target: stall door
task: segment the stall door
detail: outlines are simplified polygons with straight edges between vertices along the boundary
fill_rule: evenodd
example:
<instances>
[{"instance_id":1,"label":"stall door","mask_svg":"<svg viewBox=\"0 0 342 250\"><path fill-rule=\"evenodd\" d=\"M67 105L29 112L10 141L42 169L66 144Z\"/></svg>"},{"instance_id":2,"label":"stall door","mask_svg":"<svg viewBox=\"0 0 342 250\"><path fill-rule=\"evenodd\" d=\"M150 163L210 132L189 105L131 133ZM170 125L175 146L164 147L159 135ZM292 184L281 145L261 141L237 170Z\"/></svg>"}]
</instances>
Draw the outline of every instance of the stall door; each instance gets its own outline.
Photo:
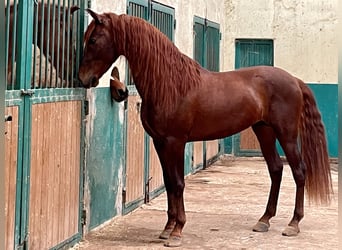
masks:
<instances>
[{"instance_id":1,"label":"stall door","mask_svg":"<svg viewBox=\"0 0 342 250\"><path fill-rule=\"evenodd\" d=\"M68 244L79 240L82 236L81 213L83 180L82 175L83 144L82 140L85 92L84 88L77 88L79 82L75 79L80 51L73 48L82 48L81 34L83 30L84 6L83 1L75 0L68 3L20 0L14 1L6 0L7 4L6 15L6 83L0 83L6 85L6 155L5 166L6 174L5 178L6 224L6 244L5 249L36 249L65 248ZM74 14L71 13L71 5L78 5L82 10Z\"/></svg>"}]
</instances>

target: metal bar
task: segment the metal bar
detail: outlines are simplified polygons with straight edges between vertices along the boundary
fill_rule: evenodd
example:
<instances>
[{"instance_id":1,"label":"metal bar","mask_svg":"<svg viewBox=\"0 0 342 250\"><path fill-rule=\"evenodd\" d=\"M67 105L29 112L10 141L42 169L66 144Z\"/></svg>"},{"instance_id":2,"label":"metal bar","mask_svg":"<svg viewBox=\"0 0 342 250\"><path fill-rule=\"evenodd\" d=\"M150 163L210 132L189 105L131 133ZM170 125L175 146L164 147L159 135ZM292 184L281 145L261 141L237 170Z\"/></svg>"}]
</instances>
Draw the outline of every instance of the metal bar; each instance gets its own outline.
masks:
<instances>
[{"instance_id":1,"label":"metal bar","mask_svg":"<svg viewBox=\"0 0 342 250\"><path fill-rule=\"evenodd\" d=\"M15 66L16 56L16 47L17 43L16 39L17 27L17 7L16 9L17 4L17 0L14 0L13 5L14 6L13 11L13 16L12 39L12 56L11 60L12 66L12 74L11 81L12 89L16 89L15 88L19 89L20 87L21 86L16 86L17 84L15 86L15 77L14 77L16 74L14 64Z\"/></svg>"},{"instance_id":2,"label":"metal bar","mask_svg":"<svg viewBox=\"0 0 342 250\"><path fill-rule=\"evenodd\" d=\"M38 34L38 3L35 2L34 11L34 31L35 31L33 35L33 43L34 47L33 56L32 71L33 77L32 81L34 85L34 88L38 87L36 83L36 74L37 52Z\"/></svg>"},{"instance_id":3,"label":"metal bar","mask_svg":"<svg viewBox=\"0 0 342 250\"><path fill-rule=\"evenodd\" d=\"M5 71L6 89L8 89L10 85L10 84L8 81L8 73L9 47L9 38L10 20L11 20L10 15L10 0L7 0L7 6L5 15L6 17L6 26L4 27L5 29Z\"/></svg>"},{"instance_id":4,"label":"metal bar","mask_svg":"<svg viewBox=\"0 0 342 250\"><path fill-rule=\"evenodd\" d=\"M57 52L57 58L56 62L57 60L56 67L56 87L59 87L58 80L59 71L60 69L59 70L60 55L58 54L61 54ZM60 25L58 25L57 30L57 48L61 47L60 46ZM57 24L60 24L60 0L58 0L58 5L57 3L58 8L57 15L58 15L57 20Z\"/></svg>"},{"instance_id":5,"label":"metal bar","mask_svg":"<svg viewBox=\"0 0 342 250\"><path fill-rule=\"evenodd\" d=\"M48 70L50 67L51 71L53 70L52 65L53 64L49 63L50 47L50 10L51 6L50 4L50 0L47 0L47 4L46 2L47 8L47 16L46 21L47 21L45 25L46 25L47 30L45 35L46 39L44 39L44 43L46 43L46 51L45 70L45 87L51 87L51 81L48 81ZM45 16L43 16L41 17L45 19ZM44 5L43 8L45 9Z\"/></svg>"},{"instance_id":6,"label":"metal bar","mask_svg":"<svg viewBox=\"0 0 342 250\"><path fill-rule=\"evenodd\" d=\"M73 14L71 17L71 23L72 27L71 34L71 40L72 42L71 47L72 45L71 54L71 59L72 57L71 65L71 69L70 86L71 88L75 87L74 80L75 66L76 50L75 52L76 39L74 29L75 27L77 30L77 26L75 24L75 20L77 20L76 17L75 19ZM74 6L75 4L75 0L73 0L72 3Z\"/></svg>"},{"instance_id":7,"label":"metal bar","mask_svg":"<svg viewBox=\"0 0 342 250\"><path fill-rule=\"evenodd\" d=\"M85 14L83 10L85 9L85 1L80 0L79 5L81 7L81 11L77 13L79 14L78 17L78 45L76 65L77 72L78 72L81 55L83 54L83 40L80 38L83 38L84 33L85 21Z\"/></svg>"},{"instance_id":8,"label":"metal bar","mask_svg":"<svg viewBox=\"0 0 342 250\"><path fill-rule=\"evenodd\" d=\"M19 124L22 128L19 133L19 138L22 138L22 152L18 151L18 185L22 189L18 189L17 201L21 201L20 206L21 210L19 216L15 218L20 220L20 228L19 245L26 241L28 232L28 223L29 191L30 187L29 182L30 160L30 125L31 123L30 96L23 96L23 108L20 109L21 117ZM32 46L33 6L33 1L29 0L21 0L19 2L18 29L18 33L22 35L18 38L18 44L17 75L16 73L17 82L26 88L31 86L31 81ZM16 228L18 224L16 221Z\"/></svg>"},{"instance_id":9,"label":"metal bar","mask_svg":"<svg viewBox=\"0 0 342 250\"><path fill-rule=\"evenodd\" d=\"M41 11L41 15L40 13L41 18L40 29L40 39L39 37L40 51L39 68L39 87L42 88L42 67L43 61L44 47L43 49L44 43L43 45L44 39L44 13L45 15L44 6L44 0L41 0L41 6L40 4Z\"/></svg>"},{"instance_id":10,"label":"metal bar","mask_svg":"<svg viewBox=\"0 0 342 250\"><path fill-rule=\"evenodd\" d=\"M66 87L70 87L69 79L70 61L70 52L69 54L70 48L70 37L71 39L70 32L71 28L70 17L70 0L68 0L67 9L67 42L66 46L67 56L66 61L67 59L66 76Z\"/></svg>"},{"instance_id":11,"label":"metal bar","mask_svg":"<svg viewBox=\"0 0 342 250\"><path fill-rule=\"evenodd\" d=\"M51 57L51 63L55 64L54 63L55 57L55 42L56 44L55 37L55 27L56 21L55 23L56 17L56 9L55 0L53 0L52 5L52 21L53 19L52 26L52 43L51 48L52 46ZM53 81L53 67L51 67L50 76L50 82L52 85ZM56 82L53 84L56 85Z\"/></svg>"},{"instance_id":12,"label":"metal bar","mask_svg":"<svg viewBox=\"0 0 342 250\"><path fill-rule=\"evenodd\" d=\"M66 18L65 1L66 0L63 0L63 8L62 6L63 12L62 29L62 58L61 81L61 86L59 87L63 87L63 83L65 74L64 70L65 52L65 33L66 25L65 27Z\"/></svg>"}]
</instances>

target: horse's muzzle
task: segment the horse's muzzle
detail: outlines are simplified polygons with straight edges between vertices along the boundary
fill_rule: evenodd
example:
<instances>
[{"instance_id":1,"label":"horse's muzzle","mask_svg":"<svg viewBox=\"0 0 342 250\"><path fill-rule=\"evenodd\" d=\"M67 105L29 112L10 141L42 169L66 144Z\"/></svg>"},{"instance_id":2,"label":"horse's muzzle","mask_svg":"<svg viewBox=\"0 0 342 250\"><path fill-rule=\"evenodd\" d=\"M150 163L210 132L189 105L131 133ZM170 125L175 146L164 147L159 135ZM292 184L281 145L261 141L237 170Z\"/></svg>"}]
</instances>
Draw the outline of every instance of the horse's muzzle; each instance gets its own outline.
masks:
<instances>
[{"instance_id":1,"label":"horse's muzzle","mask_svg":"<svg viewBox=\"0 0 342 250\"><path fill-rule=\"evenodd\" d=\"M89 78L88 81L84 81L84 79L81 79L79 76L79 79L81 83L81 84L84 88L88 88L95 87L98 85L98 81L99 81L97 77L95 76L93 76Z\"/></svg>"}]
</instances>

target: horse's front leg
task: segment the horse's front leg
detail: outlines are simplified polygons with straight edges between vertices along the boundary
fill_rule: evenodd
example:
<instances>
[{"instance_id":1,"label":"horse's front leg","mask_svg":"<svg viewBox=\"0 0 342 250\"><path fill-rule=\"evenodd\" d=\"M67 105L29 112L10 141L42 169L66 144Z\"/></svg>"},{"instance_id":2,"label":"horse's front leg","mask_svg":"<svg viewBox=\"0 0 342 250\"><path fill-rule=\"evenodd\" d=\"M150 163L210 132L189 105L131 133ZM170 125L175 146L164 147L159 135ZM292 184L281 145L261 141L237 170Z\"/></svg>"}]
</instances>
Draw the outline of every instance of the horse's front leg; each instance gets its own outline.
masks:
<instances>
[{"instance_id":1,"label":"horse's front leg","mask_svg":"<svg viewBox=\"0 0 342 250\"><path fill-rule=\"evenodd\" d=\"M169 137L161 140L154 139L154 144L160 160L163 170L164 184L167 192L168 208L168 220L163 231L160 235L160 238L169 240L165 244L165 246L175 247L181 245L182 237L182 230L186 221L183 196L184 188L184 152L185 142L176 138Z\"/></svg>"}]
</instances>

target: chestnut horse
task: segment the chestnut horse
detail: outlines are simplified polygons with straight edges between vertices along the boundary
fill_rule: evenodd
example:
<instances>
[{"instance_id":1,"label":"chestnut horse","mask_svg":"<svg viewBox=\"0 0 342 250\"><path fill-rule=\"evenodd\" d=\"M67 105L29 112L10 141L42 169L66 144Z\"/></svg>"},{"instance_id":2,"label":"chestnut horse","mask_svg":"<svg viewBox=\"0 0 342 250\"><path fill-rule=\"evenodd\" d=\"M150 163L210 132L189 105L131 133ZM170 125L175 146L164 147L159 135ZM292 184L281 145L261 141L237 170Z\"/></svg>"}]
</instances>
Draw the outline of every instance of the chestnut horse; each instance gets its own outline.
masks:
<instances>
[{"instance_id":1,"label":"chestnut horse","mask_svg":"<svg viewBox=\"0 0 342 250\"><path fill-rule=\"evenodd\" d=\"M152 138L161 163L167 196L168 210L168 220L159 238L167 239L165 246L181 246L182 230L186 221L183 198L184 184L184 150L186 142L208 140L227 137L239 132L251 126L259 141L262 153L266 161L272 182L268 201L265 212L253 228L254 231L263 232L268 231L271 218L275 215L282 176L283 165L276 149L276 138L280 142L292 171L296 186L295 210L292 218L282 234L288 236L293 236L299 233L299 223L304 215L304 187L306 187L308 197L315 202L329 203L332 190L329 161L324 128L313 94L303 81L276 67L260 66L225 72L211 72L203 68L196 62L180 52L170 40L153 26L142 19L136 17L111 13L98 14L88 9L93 19L86 31L84 41L84 53L79 72L79 77L85 88L96 87L100 78L121 54L128 60L137 90L142 99L141 110L141 118L144 129Z\"/></svg>"}]
</instances>

